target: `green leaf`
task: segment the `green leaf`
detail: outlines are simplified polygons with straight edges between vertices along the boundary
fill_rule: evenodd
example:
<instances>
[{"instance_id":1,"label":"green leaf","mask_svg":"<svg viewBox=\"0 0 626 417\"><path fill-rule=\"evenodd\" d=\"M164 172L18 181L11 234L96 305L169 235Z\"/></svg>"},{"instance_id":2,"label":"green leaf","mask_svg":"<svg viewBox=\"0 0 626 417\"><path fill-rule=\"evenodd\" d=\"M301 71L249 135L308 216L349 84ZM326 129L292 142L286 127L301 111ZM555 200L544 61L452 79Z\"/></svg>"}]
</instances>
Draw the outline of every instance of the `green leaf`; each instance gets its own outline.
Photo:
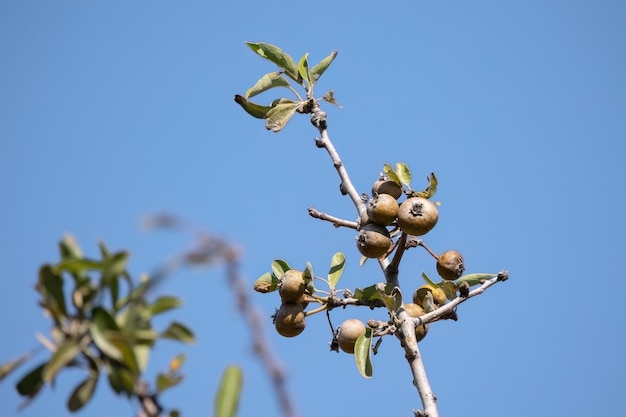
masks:
<instances>
[{"instance_id":1,"label":"green leaf","mask_svg":"<svg viewBox=\"0 0 626 417\"><path fill-rule=\"evenodd\" d=\"M400 162L396 164L396 169L395 171L401 183L405 185L409 185L411 180L411 173L409 167L404 163Z\"/></svg>"},{"instance_id":2,"label":"green leaf","mask_svg":"<svg viewBox=\"0 0 626 417\"><path fill-rule=\"evenodd\" d=\"M446 281L442 283L441 287L443 290L448 300L452 300L456 298L456 290L457 292L456 286L453 282L447 281Z\"/></svg>"},{"instance_id":3,"label":"green leaf","mask_svg":"<svg viewBox=\"0 0 626 417\"><path fill-rule=\"evenodd\" d=\"M393 168L389 164L385 164L383 168L383 171L386 176L391 180L397 183L398 185L402 185L402 183Z\"/></svg>"},{"instance_id":4,"label":"green leaf","mask_svg":"<svg viewBox=\"0 0 626 417\"><path fill-rule=\"evenodd\" d=\"M266 117L266 129L275 132L282 130L293 116L296 110L299 106L299 103L293 102L287 103L281 103L274 106L267 112Z\"/></svg>"},{"instance_id":5,"label":"green leaf","mask_svg":"<svg viewBox=\"0 0 626 417\"><path fill-rule=\"evenodd\" d=\"M140 367L132 344L126 336L118 332L111 332L109 335L109 340L117 350L121 356L118 360L120 362L130 371L132 375L139 376L140 372Z\"/></svg>"},{"instance_id":6,"label":"green leaf","mask_svg":"<svg viewBox=\"0 0 626 417\"><path fill-rule=\"evenodd\" d=\"M394 312L398 310L402 305L402 295L400 290L398 287L392 286L384 283L376 284L376 289L386 306L390 312ZM391 292L389 290L391 286Z\"/></svg>"},{"instance_id":7,"label":"green leaf","mask_svg":"<svg viewBox=\"0 0 626 417\"><path fill-rule=\"evenodd\" d=\"M430 198L436 194L438 183L434 173L431 173L429 177L427 179L429 183L425 190L418 192L414 192L413 191L412 196L417 196L425 198Z\"/></svg>"},{"instance_id":8,"label":"green leaf","mask_svg":"<svg viewBox=\"0 0 626 417\"><path fill-rule=\"evenodd\" d=\"M356 362L357 368L364 378L371 378L373 374L373 370L371 358L372 334L372 329L367 326L365 333L358 338L355 344L355 349L354 354Z\"/></svg>"},{"instance_id":9,"label":"green leaf","mask_svg":"<svg viewBox=\"0 0 626 417\"><path fill-rule=\"evenodd\" d=\"M248 98L255 96L275 87L289 87L290 85L287 79L282 76L283 72L281 71L276 71L264 75L254 86L247 90L245 97Z\"/></svg>"},{"instance_id":10,"label":"green leaf","mask_svg":"<svg viewBox=\"0 0 626 417\"><path fill-rule=\"evenodd\" d=\"M301 84L302 79L299 75L297 65L291 56L275 45L261 42L259 43L245 42L255 53L264 58L269 60L285 71L285 73L295 81Z\"/></svg>"},{"instance_id":11,"label":"green leaf","mask_svg":"<svg viewBox=\"0 0 626 417\"><path fill-rule=\"evenodd\" d=\"M109 357L119 361L122 360L122 354L112 341L111 336L119 331L119 328L114 318L110 315L108 311L101 307L97 307L93 309L92 319L89 325L89 330L92 338L95 344L103 353Z\"/></svg>"},{"instance_id":12,"label":"green leaf","mask_svg":"<svg viewBox=\"0 0 626 417\"><path fill-rule=\"evenodd\" d=\"M333 255L331 260L331 264L330 269L328 274L328 278L329 284L331 289L335 289L337 284L339 280L342 275L345 265L345 256L343 252L338 252Z\"/></svg>"},{"instance_id":13,"label":"green leaf","mask_svg":"<svg viewBox=\"0 0 626 417\"><path fill-rule=\"evenodd\" d=\"M50 312L57 322L61 319L67 316L67 310L63 288L64 282L62 276L54 271L52 266L46 264L40 268L38 276L38 281L36 285L36 290L42 295L42 306Z\"/></svg>"},{"instance_id":14,"label":"green leaf","mask_svg":"<svg viewBox=\"0 0 626 417\"><path fill-rule=\"evenodd\" d=\"M471 273L473 274L468 274L461 277L454 282L458 289L458 287L461 283L466 282L470 287L481 284L486 280L493 277L498 274L478 273Z\"/></svg>"},{"instance_id":15,"label":"green leaf","mask_svg":"<svg viewBox=\"0 0 626 417\"><path fill-rule=\"evenodd\" d=\"M180 298L171 296L160 296L155 302L151 304L149 308L149 312L152 316L166 312L179 307L183 304L182 300Z\"/></svg>"},{"instance_id":16,"label":"green leaf","mask_svg":"<svg viewBox=\"0 0 626 417\"><path fill-rule=\"evenodd\" d=\"M241 106L247 113L256 118L265 119L267 114L271 107L259 105L255 103L249 101L244 97L240 95L235 95L235 102Z\"/></svg>"},{"instance_id":17,"label":"green leaf","mask_svg":"<svg viewBox=\"0 0 626 417\"><path fill-rule=\"evenodd\" d=\"M16 385L17 390L20 395L25 396L29 398L34 398L38 393L43 386L44 383L43 378L43 371L47 364L47 362L45 362L40 365L36 367L26 374Z\"/></svg>"},{"instance_id":18,"label":"green leaf","mask_svg":"<svg viewBox=\"0 0 626 417\"><path fill-rule=\"evenodd\" d=\"M98 378L97 373L95 376L91 375L88 377L76 387L70 396L67 405L68 409L72 412L78 411L90 401L94 393Z\"/></svg>"},{"instance_id":19,"label":"green leaf","mask_svg":"<svg viewBox=\"0 0 626 417\"><path fill-rule=\"evenodd\" d=\"M305 269L303 272L303 277L305 284L306 290L307 290L309 294L313 294L315 292L314 279L314 274L311 262L307 262Z\"/></svg>"},{"instance_id":20,"label":"green leaf","mask_svg":"<svg viewBox=\"0 0 626 417\"><path fill-rule=\"evenodd\" d=\"M182 381L183 377L182 375L167 373L168 374L158 373L156 381L156 387L158 394L178 384Z\"/></svg>"},{"instance_id":21,"label":"green leaf","mask_svg":"<svg viewBox=\"0 0 626 417\"><path fill-rule=\"evenodd\" d=\"M167 329L160 334L160 338L175 340L180 341L186 343L195 343L195 337L193 333L189 328L182 324L177 322L172 322Z\"/></svg>"},{"instance_id":22,"label":"green leaf","mask_svg":"<svg viewBox=\"0 0 626 417\"><path fill-rule=\"evenodd\" d=\"M103 274L107 282L110 279L118 277L126 272L126 266L129 256L128 252L122 251L123 252L118 252L109 257L104 260L104 269Z\"/></svg>"},{"instance_id":23,"label":"green leaf","mask_svg":"<svg viewBox=\"0 0 626 417\"><path fill-rule=\"evenodd\" d=\"M435 310L436 308L433 297L431 291L428 291L425 295L422 304L422 306L425 312L428 313Z\"/></svg>"},{"instance_id":24,"label":"green leaf","mask_svg":"<svg viewBox=\"0 0 626 417\"><path fill-rule=\"evenodd\" d=\"M243 381L243 372L238 366L228 366L223 373L214 404L215 410L215 417L235 417L237 413Z\"/></svg>"},{"instance_id":25,"label":"green leaf","mask_svg":"<svg viewBox=\"0 0 626 417\"><path fill-rule=\"evenodd\" d=\"M61 345L58 348L44 368L42 374L43 382L51 382L59 371L73 361L80 352L81 348L77 340L73 339L68 339Z\"/></svg>"},{"instance_id":26,"label":"green leaf","mask_svg":"<svg viewBox=\"0 0 626 417\"><path fill-rule=\"evenodd\" d=\"M75 239L72 235L67 234L63 238L59 244L60 255L62 259L78 259L83 257L82 251Z\"/></svg>"},{"instance_id":27,"label":"green leaf","mask_svg":"<svg viewBox=\"0 0 626 417\"><path fill-rule=\"evenodd\" d=\"M332 53L317 64L312 67L310 71L310 80L313 84L317 82L321 76L326 70L337 56L337 52L333 51Z\"/></svg>"},{"instance_id":28,"label":"green leaf","mask_svg":"<svg viewBox=\"0 0 626 417\"><path fill-rule=\"evenodd\" d=\"M310 78L309 74L308 57L309 53L305 53L301 58L298 64L298 71L300 76L310 85Z\"/></svg>"},{"instance_id":29,"label":"green leaf","mask_svg":"<svg viewBox=\"0 0 626 417\"><path fill-rule=\"evenodd\" d=\"M17 358L5 363L0 366L0 381L1 381L12 372L15 370L29 359L31 358L32 354L29 352Z\"/></svg>"},{"instance_id":30,"label":"green leaf","mask_svg":"<svg viewBox=\"0 0 626 417\"><path fill-rule=\"evenodd\" d=\"M278 285L278 278L274 274L267 272L257 279L254 284L254 290L261 293L266 293L271 292L276 290Z\"/></svg>"},{"instance_id":31,"label":"green leaf","mask_svg":"<svg viewBox=\"0 0 626 417\"><path fill-rule=\"evenodd\" d=\"M423 272L421 276L425 280L427 284L433 288L437 288L438 286L436 283L431 280L425 272Z\"/></svg>"},{"instance_id":32,"label":"green leaf","mask_svg":"<svg viewBox=\"0 0 626 417\"><path fill-rule=\"evenodd\" d=\"M130 396L134 391L135 383L137 379L136 375L134 375L128 370L116 364L111 364L108 368L108 377L109 383L112 389L116 394L125 393Z\"/></svg>"},{"instance_id":33,"label":"green leaf","mask_svg":"<svg viewBox=\"0 0 626 417\"><path fill-rule=\"evenodd\" d=\"M277 259L272 262L271 267L273 273L277 279L280 279L285 272L289 270L293 269L286 261L281 259Z\"/></svg>"},{"instance_id":34,"label":"green leaf","mask_svg":"<svg viewBox=\"0 0 626 417\"><path fill-rule=\"evenodd\" d=\"M354 298L365 301L371 301L383 299L382 298L377 288L380 285L385 285L385 293L391 293L394 287L393 284L387 283L379 283L381 284L376 284L366 287L362 289L357 287L354 292L353 297Z\"/></svg>"}]
</instances>

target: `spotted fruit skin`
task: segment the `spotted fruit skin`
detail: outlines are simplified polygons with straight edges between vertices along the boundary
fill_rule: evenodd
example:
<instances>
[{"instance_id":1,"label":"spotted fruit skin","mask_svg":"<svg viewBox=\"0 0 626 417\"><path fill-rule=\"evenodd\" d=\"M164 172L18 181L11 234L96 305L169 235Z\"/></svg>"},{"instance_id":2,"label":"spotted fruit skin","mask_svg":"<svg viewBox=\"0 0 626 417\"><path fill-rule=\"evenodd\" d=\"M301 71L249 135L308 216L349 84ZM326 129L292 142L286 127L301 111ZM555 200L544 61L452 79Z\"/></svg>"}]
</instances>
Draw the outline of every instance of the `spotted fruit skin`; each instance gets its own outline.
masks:
<instances>
[{"instance_id":1,"label":"spotted fruit skin","mask_svg":"<svg viewBox=\"0 0 626 417\"><path fill-rule=\"evenodd\" d=\"M379 179L373 184L372 189L372 196L379 194L385 194L390 195L397 200L402 194L402 187L398 184L392 180L388 179Z\"/></svg>"},{"instance_id":2,"label":"spotted fruit skin","mask_svg":"<svg viewBox=\"0 0 626 417\"><path fill-rule=\"evenodd\" d=\"M434 228L438 221L438 211L434 203L427 199L422 197L411 197L406 200L400 205L398 215L398 224L404 233L415 236L420 236L424 235Z\"/></svg>"},{"instance_id":3,"label":"spotted fruit skin","mask_svg":"<svg viewBox=\"0 0 626 417\"><path fill-rule=\"evenodd\" d=\"M348 319L341 324L339 333L338 340L339 347L346 353L353 354L356 341L363 333L364 335L366 329L364 324L360 320L356 319Z\"/></svg>"},{"instance_id":4,"label":"spotted fruit skin","mask_svg":"<svg viewBox=\"0 0 626 417\"><path fill-rule=\"evenodd\" d=\"M458 251L452 250L442 253L438 258L436 267L439 274L443 279L452 281L457 279L462 276L465 270L464 260L462 256Z\"/></svg>"},{"instance_id":5,"label":"spotted fruit skin","mask_svg":"<svg viewBox=\"0 0 626 417\"><path fill-rule=\"evenodd\" d=\"M304 309L301 303L282 303L274 318L274 324L277 331L281 336L288 337L294 337L300 334L306 327Z\"/></svg>"},{"instance_id":6,"label":"spotted fruit skin","mask_svg":"<svg viewBox=\"0 0 626 417\"><path fill-rule=\"evenodd\" d=\"M285 302L296 302L302 297L305 291L305 280L304 282L302 271L292 269L285 272L279 280L279 292L281 299Z\"/></svg>"},{"instance_id":7,"label":"spotted fruit skin","mask_svg":"<svg viewBox=\"0 0 626 417\"><path fill-rule=\"evenodd\" d=\"M399 205L396 199L392 196L388 194L377 194L368 202L367 209L367 213L370 220L377 224L385 226L392 224L396 220L399 209Z\"/></svg>"},{"instance_id":8,"label":"spotted fruit skin","mask_svg":"<svg viewBox=\"0 0 626 417\"><path fill-rule=\"evenodd\" d=\"M361 228L356 238L358 251L364 256L368 258L380 258L386 254L391 245L391 240L390 235L386 228L375 223L369 223Z\"/></svg>"}]
</instances>

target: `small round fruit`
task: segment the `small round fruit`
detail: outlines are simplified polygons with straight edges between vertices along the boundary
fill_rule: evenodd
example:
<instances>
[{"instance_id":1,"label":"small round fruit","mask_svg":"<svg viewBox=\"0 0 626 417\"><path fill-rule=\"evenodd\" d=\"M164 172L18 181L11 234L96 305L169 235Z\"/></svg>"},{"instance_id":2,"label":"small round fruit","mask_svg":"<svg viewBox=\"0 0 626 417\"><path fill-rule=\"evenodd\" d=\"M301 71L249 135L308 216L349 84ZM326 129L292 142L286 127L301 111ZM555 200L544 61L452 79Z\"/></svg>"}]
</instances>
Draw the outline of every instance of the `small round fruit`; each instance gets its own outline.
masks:
<instances>
[{"instance_id":1,"label":"small round fruit","mask_svg":"<svg viewBox=\"0 0 626 417\"><path fill-rule=\"evenodd\" d=\"M439 256L436 266L437 270L439 274L443 279L452 281L457 279L465 272L464 260L462 256L459 252L454 250L450 250L445 252Z\"/></svg>"},{"instance_id":2,"label":"small round fruit","mask_svg":"<svg viewBox=\"0 0 626 417\"><path fill-rule=\"evenodd\" d=\"M413 299L414 303L418 305L423 307L423 302L425 297L428 292L430 292L433 298L433 302L436 306L440 306L445 304L446 298L444 291L439 287L433 288L427 284L417 288L413 295Z\"/></svg>"},{"instance_id":3,"label":"small round fruit","mask_svg":"<svg viewBox=\"0 0 626 417\"><path fill-rule=\"evenodd\" d=\"M381 193L383 194L377 194L368 202L367 209L367 213L371 221L380 225L387 226L394 222L398 214L399 209L399 205L396 199L392 195Z\"/></svg>"},{"instance_id":4,"label":"small round fruit","mask_svg":"<svg viewBox=\"0 0 626 417\"><path fill-rule=\"evenodd\" d=\"M425 314L424 310L421 306L417 304L413 304L409 303L404 305L404 308L408 315L415 318L419 317ZM429 325L426 324L416 327L415 331L417 342L420 342L426 335L428 331L428 326Z\"/></svg>"},{"instance_id":5,"label":"small round fruit","mask_svg":"<svg viewBox=\"0 0 626 417\"><path fill-rule=\"evenodd\" d=\"M421 236L427 233L437 224L438 218L438 211L435 205L428 199L421 197L411 197L403 202L399 207L398 218L398 224L405 233L415 236Z\"/></svg>"},{"instance_id":6,"label":"small round fruit","mask_svg":"<svg viewBox=\"0 0 626 417\"><path fill-rule=\"evenodd\" d=\"M386 254L391 245L391 240L390 235L386 228L374 223L369 223L361 228L356 238L357 242L357 248L362 255L368 258L380 258Z\"/></svg>"},{"instance_id":7,"label":"small round fruit","mask_svg":"<svg viewBox=\"0 0 626 417\"><path fill-rule=\"evenodd\" d=\"M360 320L354 319L348 319L341 324L339 333L338 338L338 342L339 346L344 352L348 353L353 354L356 341L362 334L364 334L366 329L364 324Z\"/></svg>"},{"instance_id":8,"label":"small round fruit","mask_svg":"<svg viewBox=\"0 0 626 417\"><path fill-rule=\"evenodd\" d=\"M279 334L285 337L294 337L302 333L305 327L305 318L304 309L301 303L283 303L275 315L274 320L275 328Z\"/></svg>"},{"instance_id":9,"label":"small round fruit","mask_svg":"<svg viewBox=\"0 0 626 417\"><path fill-rule=\"evenodd\" d=\"M385 194L390 195L396 199L400 198L402 194L402 187L398 184L390 179L384 178L385 179L380 179L375 182L372 187L372 195L381 194Z\"/></svg>"},{"instance_id":10,"label":"small round fruit","mask_svg":"<svg viewBox=\"0 0 626 417\"><path fill-rule=\"evenodd\" d=\"M281 299L285 302L296 302L301 298L305 291L305 284L302 271L294 270L292 269L285 272L279 280L279 292Z\"/></svg>"}]
</instances>

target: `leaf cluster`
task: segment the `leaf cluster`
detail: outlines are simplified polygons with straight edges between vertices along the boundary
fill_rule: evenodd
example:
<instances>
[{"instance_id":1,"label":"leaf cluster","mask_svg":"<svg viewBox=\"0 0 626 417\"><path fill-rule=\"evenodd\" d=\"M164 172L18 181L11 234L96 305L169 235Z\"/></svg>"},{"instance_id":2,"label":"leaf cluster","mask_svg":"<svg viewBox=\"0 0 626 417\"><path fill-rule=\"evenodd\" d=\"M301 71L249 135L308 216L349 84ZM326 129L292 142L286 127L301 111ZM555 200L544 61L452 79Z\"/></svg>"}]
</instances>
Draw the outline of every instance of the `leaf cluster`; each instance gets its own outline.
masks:
<instances>
[{"instance_id":1,"label":"leaf cluster","mask_svg":"<svg viewBox=\"0 0 626 417\"><path fill-rule=\"evenodd\" d=\"M33 400L44 386L54 384L56 378L63 369L78 368L85 372L84 378L72 391L67 402L68 410L74 412L80 410L90 401L101 376L105 376L111 389L116 393L133 399L147 394L139 390L142 375L147 366L150 352L158 340L167 339L190 344L195 340L193 332L184 324L173 321L163 330L156 330L152 323L154 317L180 307L183 302L177 297L162 295L149 302L146 291L154 285L151 277L144 275L138 284L132 279L126 268L129 256L126 251L110 252L103 242L99 245L100 259L87 258L72 237L67 236L59 243L60 261L54 264L45 264L41 266L35 288L39 295L39 304L52 323L50 338L38 333L38 339L50 353L49 357L25 374L16 385L17 391L29 401ZM185 357L179 356L171 361L169 371L157 374L153 394L157 394L178 384L182 379L179 369ZM0 367L0 380L29 360L32 354L27 354Z\"/></svg>"}]
</instances>

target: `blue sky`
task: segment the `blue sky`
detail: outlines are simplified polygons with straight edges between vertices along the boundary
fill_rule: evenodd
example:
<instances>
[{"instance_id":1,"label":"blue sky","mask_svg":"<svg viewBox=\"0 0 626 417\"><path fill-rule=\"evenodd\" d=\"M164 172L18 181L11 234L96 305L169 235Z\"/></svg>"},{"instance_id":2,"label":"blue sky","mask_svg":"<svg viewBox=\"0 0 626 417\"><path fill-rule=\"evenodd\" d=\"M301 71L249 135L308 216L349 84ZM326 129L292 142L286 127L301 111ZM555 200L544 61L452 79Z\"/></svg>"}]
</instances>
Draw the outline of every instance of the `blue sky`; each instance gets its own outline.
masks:
<instances>
[{"instance_id":1,"label":"blue sky","mask_svg":"<svg viewBox=\"0 0 626 417\"><path fill-rule=\"evenodd\" d=\"M261 121L248 117L232 100L274 67L245 48L244 40L275 43L297 58L307 51L314 62L337 50L339 55L319 84L318 95L331 88L344 109L327 107L330 134L358 190L366 193L384 163L407 162L417 184L432 171L439 177L440 222L424 240L437 251L456 249L464 254L469 272L510 270L511 279L459 307L460 321L435 323L420 348L443 416L616 415L624 408L620 397L626 371L619 300L626 290L622 268L624 149L626 102L626 6L620 1L534 1L288 2L98 2L3 1L0 6L0 249L2 264L0 363L36 346L35 331L48 332L48 324L37 307L33 286L39 264L57 260L56 244L66 232L74 235L88 255L97 255L97 241L131 252L130 270L136 277L192 243L189 235L145 232L139 226L142 216L159 211L178 215L234 243L244 251L242 269L250 283L280 257L301 268L309 261L323 275L334 252L345 251L349 261L341 284L352 289L382 280L374 261L359 268L353 232L311 219L305 210L310 206L350 220L356 217L352 203L338 193L338 178L326 154L313 146L314 130L305 117L294 119L280 134L267 133ZM248 336L234 305L221 267L180 272L163 285L160 292L182 296L186 306L171 315L194 328L199 342L189 348L166 343L156 348L150 373L162 369L173 355L186 351L185 383L163 396L164 405L181 408L185 416L212 415L212 398L222 369L232 362L244 367L245 384L239 416L279 415L267 378L251 353ZM374 360L374 379L360 378L351 356L329 352L330 333L324 316L310 317L303 335L285 340L273 332L269 317L278 305L277 296L254 294L253 300L264 316L273 350L289 371L289 387L301 417L350 413L404 415L420 407L402 351L390 337ZM82 375L70 370L19 415L65 415L65 400ZM80 414L92 416L134 415L134 410L101 381L95 399ZM399 277L407 293L420 284L422 270L434 276L434 262L416 249L406 255ZM26 367L0 384L0 415L12 417L21 401L12 386ZM384 312L354 309L332 312L335 326L348 317L384 319Z\"/></svg>"}]
</instances>

